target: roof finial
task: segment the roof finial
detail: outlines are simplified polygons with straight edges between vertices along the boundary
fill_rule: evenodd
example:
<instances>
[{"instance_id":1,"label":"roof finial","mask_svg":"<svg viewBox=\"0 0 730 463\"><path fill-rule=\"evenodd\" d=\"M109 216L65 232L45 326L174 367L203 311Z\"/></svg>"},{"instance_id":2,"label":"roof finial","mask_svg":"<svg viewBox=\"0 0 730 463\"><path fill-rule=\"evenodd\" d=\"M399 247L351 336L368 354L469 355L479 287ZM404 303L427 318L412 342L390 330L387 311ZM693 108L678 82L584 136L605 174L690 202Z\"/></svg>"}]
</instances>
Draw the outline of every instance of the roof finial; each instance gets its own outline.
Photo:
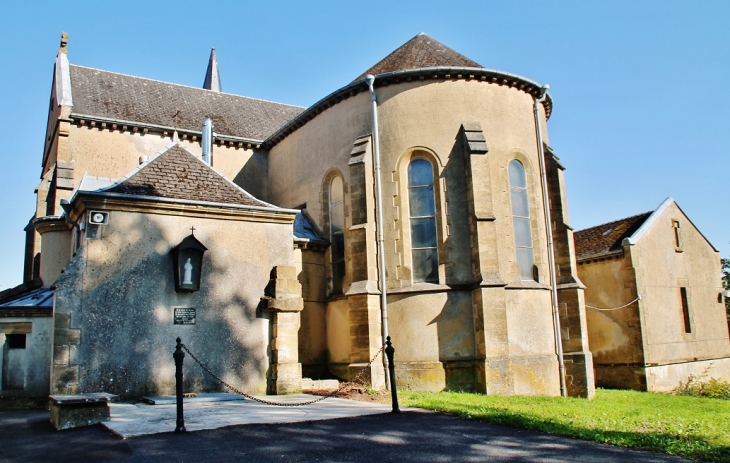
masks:
<instances>
[{"instance_id":1,"label":"roof finial","mask_svg":"<svg viewBox=\"0 0 730 463\"><path fill-rule=\"evenodd\" d=\"M176 112L173 116L172 115L174 128L172 141L174 142L178 142L177 122L177 118L181 112L179 108L176 108Z\"/></svg>"},{"instance_id":2,"label":"roof finial","mask_svg":"<svg viewBox=\"0 0 730 463\"><path fill-rule=\"evenodd\" d=\"M60 47L58 52L61 53L67 54L67 50L68 36L67 32L62 32L61 36Z\"/></svg>"},{"instance_id":3,"label":"roof finial","mask_svg":"<svg viewBox=\"0 0 730 463\"><path fill-rule=\"evenodd\" d=\"M217 92L221 92L222 90L215 48L213 47L210 55L209 62L205 77L203 88L206 89Z\"/></svg>"}]
</instances>

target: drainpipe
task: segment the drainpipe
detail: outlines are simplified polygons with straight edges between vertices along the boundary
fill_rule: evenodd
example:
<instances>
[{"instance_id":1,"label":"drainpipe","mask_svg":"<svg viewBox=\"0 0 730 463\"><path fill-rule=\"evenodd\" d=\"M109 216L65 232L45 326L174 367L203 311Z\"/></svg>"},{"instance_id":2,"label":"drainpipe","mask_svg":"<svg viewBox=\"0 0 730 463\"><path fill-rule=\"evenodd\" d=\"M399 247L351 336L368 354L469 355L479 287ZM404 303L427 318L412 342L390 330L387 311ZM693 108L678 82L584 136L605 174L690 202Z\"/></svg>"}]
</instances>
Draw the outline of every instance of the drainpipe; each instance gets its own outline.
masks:
<instances>
[{"instance_id":1,"label":"drainpipe","mask_svg":"<svg viewBox=\"0 0 730 463\"><path fill-rule=\"evenodd\" d=\"M202 148L202 156L203 160L206 164L211 165L212 150L213 136L213 122L211 118L206 118L203 120L202 131L202 138L201 142Z\"/></svg>"},{"instance_id":2,"label":"drainpipe","mask_svg":"<svg viewBox=\"0 0 730 463\"><path fill-rule=\"evenodd\" d=\"M549 88L549 84L541 88L539 98L534 98L534 113L542 187L544 212L545 216L548 249L549 269L550 273L555 342L559 365L561 396L566 397L567 395L564 358L563 353L561 329L558 300L552 227L544 155L542 130L540 121L539 106L546 100Z\"/></svg>"},{"instance_id":3,"label":"drainpipe","mask_svg":"<svg viewBox=\"0 0 730 463\"><path fill-rule=\"evenodd\" d=\"M74 227L76 231L75 238L74 257L80 246L80 225L76 222L72 221L70 218L71 207L69 201L63 198L60 202L61 207L64 211L64 217L66 221Z\"/></svg>"},{"instance_id":4,"label":"drainpipe","mask_svg":"<svg viewBox=\"0 0 730 463\"><path fill-rule=\"evenodd\" d=\"M383 345L385 346L386 339L389 335L388 328L387 299L386 264L384 250L384 242L382 208L381 175L379 144L378 123L377 104L377 97L373 86L375 77L369 74L364 78L369 88L372 99L372 109L374 156L377 220L376 226L378 238L379 271L381 318L382 316L382 327ZM388 380L386 376L386 385L388 384Z\"/></svg>"}]
</instances>

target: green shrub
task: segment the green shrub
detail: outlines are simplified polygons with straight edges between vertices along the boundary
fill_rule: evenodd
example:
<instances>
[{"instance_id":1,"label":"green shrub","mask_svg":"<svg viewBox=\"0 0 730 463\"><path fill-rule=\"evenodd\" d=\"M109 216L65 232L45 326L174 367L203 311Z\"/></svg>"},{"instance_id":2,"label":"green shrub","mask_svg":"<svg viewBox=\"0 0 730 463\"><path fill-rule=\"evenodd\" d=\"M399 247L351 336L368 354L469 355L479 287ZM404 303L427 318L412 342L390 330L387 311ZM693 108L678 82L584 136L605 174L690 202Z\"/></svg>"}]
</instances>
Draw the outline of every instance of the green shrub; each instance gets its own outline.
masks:
<instances>
[{"instance_id":1,"label":"green shrub","mask_svg":"<svg viewBox=\"0 0 730 463\"><path fill-rule=\"evenodd\" d=\"M730 382L714 378L706 379L712 366L710 364L701 375L689 375L687 382L680 382L679 386L673 391L677 395L681 395L722 399L730 400Z\"/></svg>"}]
</instances>

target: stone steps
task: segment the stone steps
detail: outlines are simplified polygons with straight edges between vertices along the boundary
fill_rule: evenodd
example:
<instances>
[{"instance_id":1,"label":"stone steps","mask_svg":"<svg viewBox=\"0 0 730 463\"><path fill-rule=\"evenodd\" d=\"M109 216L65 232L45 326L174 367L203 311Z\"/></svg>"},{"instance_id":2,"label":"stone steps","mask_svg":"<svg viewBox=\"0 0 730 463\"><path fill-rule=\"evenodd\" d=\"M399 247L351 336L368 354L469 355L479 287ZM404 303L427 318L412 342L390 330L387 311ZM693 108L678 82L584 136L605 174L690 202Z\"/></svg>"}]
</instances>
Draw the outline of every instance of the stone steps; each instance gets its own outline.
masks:
<instances>
[{"instance_id":1,"label":"stone steps","mask_svg":"<svg viewBox=\"0 0 730 463\"><path fill-rule=\"evenodd\" d=\"M313 380L310 378L302 378L302 390L321 390L336 389L340 387L339 381L334 379L318 380Z\"/></svg>"}]
</instances>

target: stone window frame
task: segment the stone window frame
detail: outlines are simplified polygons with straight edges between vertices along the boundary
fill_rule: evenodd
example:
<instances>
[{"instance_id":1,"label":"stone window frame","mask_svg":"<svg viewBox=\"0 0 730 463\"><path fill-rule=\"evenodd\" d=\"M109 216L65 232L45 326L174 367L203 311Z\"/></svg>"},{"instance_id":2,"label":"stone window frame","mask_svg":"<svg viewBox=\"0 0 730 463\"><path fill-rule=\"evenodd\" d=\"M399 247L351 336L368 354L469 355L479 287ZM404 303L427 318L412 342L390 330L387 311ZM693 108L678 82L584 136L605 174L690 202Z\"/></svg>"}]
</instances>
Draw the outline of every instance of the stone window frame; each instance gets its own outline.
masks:
<instances>
[{"instance_id":1,"label":"stone window frame","mask_svg":"<svg viewBox=\"0 0 730 463\"><path fill-rule=\"evenodd\" d=\"M541 183L538 176L540 172L534 166L527 154L520 150L511 150L506 161L503 166L504 172L504 186L507 196L506 201L508 205L507 210L509 221L509 233L512 238L513 248L511 255L514 262L512 269L518 282L526 282L535 281L539 283L548 275L544 252L547 248L546 228L543 222L544 218ZM527 196L530 216L530 226L533 254L533 279L523 280L519 266L516 259L516 249L514 231L514 224L512 218L511 197L509 175L509 163L515 160L520 161L525 172Z\"/></svg>"},{"instance_id":2,"label":"stone window frame","mask_svg":"<svg viewBox=\"0 0 730 463\"><path fill-rule=\"evenodd\" d=\"M448 235L446 228L447 223L447 207L445 197L445 182L443 176L445 166L440 157L431 149L421 146L415 146L405 151L397 161L396 168L393 172L393 179L396 184L396 196L393 203L396 209L394 216L395 220L396 252L398 256L396 274L398 282L389 277L389 286L408 287L416 285L444 285L446 281L445 266L446 261L445 248L445 240ZM436 243L438 251L438 282L417 282L413 281L412 262L412 245L410 228L408 167L414 159L424 159L431 164L433 171L433 188L435 204L436 231L437 235Z\"/></svg>"},{"instance_id":3,"label":"stone window frame","mask_svg":"<svg viewBox=\"0 0 730 463\"><path fill-rule=\"evenodd\" d=\"M678 219L671 219L674 236L675 252L683 252L682 240L681 231L681 225Z\"/></svg>"},{"instance_id":4,"label":"stone window frame","mask_svg":"<svg viewBox=\"0 0 730 463\"><path fill-rule=\"evenodd\" d=\"M342 171L336 168L331 168L324 175L321 187L321 210L320 223L323 224L322 231L326 236L329 242L331 236L330 215L330 189L333 180L338 177L342 180L343 196L343 231L344 245L343 250L345 266L344 272L341 284L341 291L337 292L334 291L334 286L332 262L332 246L327 247L325 254L325 273L327 284L327 295L331 297L338 297L343 295L350 284L349 278L350 272L347 271L347 253L349 206L348 184Z\"/></svg>"}]
</instances>

